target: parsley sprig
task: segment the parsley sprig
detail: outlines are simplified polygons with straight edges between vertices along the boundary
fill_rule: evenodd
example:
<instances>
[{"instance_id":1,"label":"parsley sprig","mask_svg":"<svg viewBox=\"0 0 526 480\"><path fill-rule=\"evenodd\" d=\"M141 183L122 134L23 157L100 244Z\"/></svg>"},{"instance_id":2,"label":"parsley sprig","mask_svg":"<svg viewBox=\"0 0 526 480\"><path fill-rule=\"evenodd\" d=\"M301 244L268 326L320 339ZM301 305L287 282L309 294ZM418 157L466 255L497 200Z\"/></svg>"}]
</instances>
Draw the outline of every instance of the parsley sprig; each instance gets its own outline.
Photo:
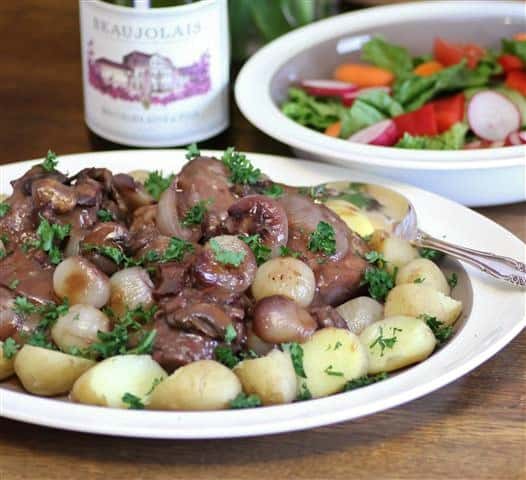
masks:
<instances>
[{"instance_id":1,"label":"parsley sprig","mask_svg":"<svg viewBox=\"0 0 526 480\"><path fill-rule=\"evenodd\" d=\"M1 202L0 205L0 218L4 217L11 209L10 205L5 202Z\"/></svg>"},{"instance_id":2,"label":"parsley sprig","mask_svg":"<svg viewBox=\"0 0 526 480\"><path fill-rule=\"evenodd\" d=\"M280 246L279 251L280 256L285 257L289 256L294 258L298 258L301 257L301 252L295 251L286 246Z\"/></svg>"},{"instance_id":3,"label":"parsley sprig","mask_svg":"<svg viewBox=\"0 0 526 480\"><path fill-rule=\"evenodd\" d=\"M141 399L137 396L128 392L126 392L122 397L122 402L127 405L129 409L143 409L146 407L145 406Z\"/></svg>"},{"instance_id":4,"label":"parsley sprig","mask_svg":"<svg viewBox=\"0 0 526 480\"><path fill-rule=\"evenodd\" d=\"M436 250L429 248L420 248L419 251L421 257L424 258L428 259L432 261L436 261L440 259L443 255L444 254Z\"/></svg>"},{"instance_id":5,"label":"parsley sprig","mask_svg":"<svg viewBox=\"0 0 526 480\"><path fill-rule=\"evenodd\" d=\"M263 190L263 194L272 198L279 198L284 195L284 190L282 186L278 184L273 183Z\"/></svg>"},{"instance_id":6,"label":"parsley sprig","mask_svg":"<svg viewBox=\"0 0 526 480\"><path fill-rule=\"evenodd\" d=\"M396 327L391 327L393 337L384 337L383 328L384 327L380 327L380 332L378 336L368 347L372 350L377 344L381 350L380 356L384 357L384 352L386 348L392 349L397 341L396 333L403 330Z\"/></svg>"},{"instance_id":7,"label":"parsley sprig","mask_svg":"<svg viewBox=\"0 0 526 480\"><path fill-rule=\"evenodd\" d=\"M252 350L244 352L235 353L230 345L220 345L215 348L214 352L214 356L216 360L229 368L233 368L244 359L254 358L258 357L256 353Z\"/></svg>"},{"instance_id":8,"label":"parsley sprig","mask_svg":"<svg viewBox=\"0 0 526 480\"><path fill-rule=\"evenodd\" d=\"M37 239L31 240L25 244L26 250L32 248L37 248L46 252L51 263L55 265L59 264L62 260L63 256L61 251L57 244L70 235L71 225L69 224L62 225L58 224L51 224L48 220L41 216L39 225L36 231Z\"/></svg>"},{"instance_id":9,"label":"parsley sprig","mask_svg":"<svg viewBox=\"0 0 526 480\"><path fill-rule=\"evenodd\" d=\"M371 297L379 301L383 301L389 292L395 285L395 281L398 270L396 266L391 274L386 268L387 263L382 254L375 251L370 251L365 256L366 260L373 264L373 266L368 267L365 272L361 285L368 285L368 291Z\"/></svg>"},{"instance_id":10,"label":"parsley sprig","mask_svg":"<svg viewBox=\"0 0 526 480\"><path fill-rule=\"evenodd\" d=\"M378 374L371 376L365 375L356 379L351 380L347 382L344 388L344 391L348 391L363 387L377 382L388 378L388 374L386 372L382 372Z\"/></svg>"},{"instance_id":11,"label":"parsley sprig","mask_svg":"<svg viewBox=\"0 0 526 480\"><path fill-rule=\"evenodd\" d=\"M165 177L163 176L162 171L152 171L144 183L145 190L157 201L159 200L161 195L171 184L175 177L174 173Z\"/></svg>"},{"instance_id":12,"label":"parsley sprig","mask_svg":"<svg viewBox=\"0 0 526 480\"><path fill-rule=\"evenodd\" d=\"M447 341L451 336L453 332L453 326L447 325L440 321L435 317L427 314L423 314L418 317L424 320L429 327L432 331L436 338L439 345L441 345Z\"/></svg>"},{"instance_id":13,"label":"parsley sprig","mask_svg":"<svg viewBox=\"0 0 526 480\"><path fill-rule=\"evenodd\" d=\"M16 354L20 347L17 343L12 337L7 337L3 342L2 349L3 357L6 359L10 359Z\"/></svg>"},{"instance_id":14,"label":"parsley sprig","mask_svg":"<svg viewBox=\"0 0 526 480\"><path fill-rule=\"evenodd\" d=\"M248 236L241 235L237 238L239 238L247 244L254 254L257 264L260 265L270 259L272 251L269 247L264 244L261 238L260 234L255 234Z\"/></svg>"},{"instance_id":15,"label":"parsley sprig","mask_svg":"<svg viewBox=\"0 0 526 480\"><path fill-rule=\"evenodd\" d=\"M55 171L58 164L57 156L55 152L48 150L46 157L43 163L41 163L42 168L47 172L51 172Z\"/></svg>"},{"instance_id":16,"label":"parsley sprig","mask_svg":"<svg viewBox=\"0 0 526 480\"><path fill-rule=\"evenodd\" d=\"M308 249L313 252L319 252L325 255L333 255L336 251L336 243L335 232L333 226L326 222L320 221L317 226L315 231L312 232L309 237Z\"/></svg>"},{"instance_id":17,"label":"parsley sprig","mask_svg":"<svg viewBox=\"0 0 526 480\"><path fill-rule=\"evenodd\" d=\"M102 222L110 222L114 221L114 217L112 213L109 211L105 209L101 209L97 211L97 215L98 219Z\"/></svg>"},{"instance_id":18,"label":"parsley sprig","mask_svg":"<svg viewBox=\"0 0 526 480\"><path fill-rule=\"evenodd\" d=\"M241 391L234 399L230 401L229 406L233 409L237 409L252 408L261 406L262 402L259 396L255 394L247 395Z\"/></svg>"},{"instance_id":19,"label":"parsley sprig","mask_svg":"<svg viewBox=\"0 0 526 480\"><path fill-rule=\"evenodd\" d=\"M295 371L298 376L303 378L307 378L306 374L304 370L303 361L303 356L304 354L302 346L296 342L292 342L290 343L286 343L281 345L282 349L290 354L293 365Z\"/></svg>"},{"instance_id":20,"label":"parsley sprig","mask_svg":"<svg viewBox=\"0 0 526 480\"><path fill-rule=\"evenodd\" d=\"M222 159L223 164L230 170L230 180L236 184L255 184L261 179L261 173L260 169L254 167L244 154L237 152L234 147L229 147L224 153Z\"/></svg>"},{"instance_id":21,"label":"parsley sprig","mask_svg":"<svg viewBox=\"0 0 526 480\"><path fill-rule=\"evenodd\" d=\"M246 251L235 251L226 249L220 245L220 243L214 238L212 238L209 243L216 260L221 264L239 267L244 260L246 255Z\"/></svg>"},{"instance_id":22,"label":"parsley sprig","mask_svg":"<svg viewBox=\"0 0 526 480\"><path fill-rule=\"evenodd\" d=\"M187 211L182 220L181 224L186 227L191 227L195 225L200 225L203 221L208 210L207 206L208 207L212 201L208 200L208 201L201 200L194 205Z\"/></svg>"},{"instance_id":23,"label":"parsley sprig","mask_svg":"<svg viewBox=\"0 0 526 480\"><path fill-rule=\"evenodd\" d=\"M186 159L188 160L192 160L198 157L202 154L201 153L196 143L195 142L193 143L187 147L187 151L185 155Z\"/></svg>"},{"instance_id":24,"label":"parsley sprig","mask_svg":"<svg viewBox=\"0 0 526 480\"><path fill-rule=\"evenodd\" d=\"M457 273L454 272L453 271L449 277L447 277L447 281L449 285L452 289L456 287L458 283L458 277Z\"/></svg>"}]
</instances>

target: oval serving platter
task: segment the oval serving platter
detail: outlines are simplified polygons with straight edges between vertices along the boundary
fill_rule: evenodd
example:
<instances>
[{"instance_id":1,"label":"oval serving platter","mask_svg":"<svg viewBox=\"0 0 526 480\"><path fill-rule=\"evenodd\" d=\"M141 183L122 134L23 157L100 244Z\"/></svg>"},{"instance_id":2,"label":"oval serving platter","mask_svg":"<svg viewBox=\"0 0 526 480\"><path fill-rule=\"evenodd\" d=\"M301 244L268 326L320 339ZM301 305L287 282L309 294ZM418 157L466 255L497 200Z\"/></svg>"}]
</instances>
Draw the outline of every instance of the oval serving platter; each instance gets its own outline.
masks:
<instances>
[{"instance_id":1,"label":"oval serving platter","mask_svg":"<svg viewBox=\"0 0 526 480\"><path fill-rule=\"evenodd\" d=\"M280 433L316 427L357 418L397 406L429 393L465 375L503 348L526 326L526 297L525 292L499 283L468 266L464 268L458 263L446 259L443 268L459 273L459 285L454 294L466 304L465 311L457 326L455 335L446 345L421 364L409 368L381 382L363 388L321 399L278 406L252 409L208 412L172 412L125 410L95 407L71 403L62 398L52 399L38 397L22 392L15 381L0 382L0 414L11 419L52 427L82 432L134 437L179 439L226 438ZM432 235L474 248L512 256L524 260L526 249L523 242L503 228L484 217L456 203L420 189L334 166L261 154L248 154L254 164L276 180L296 185L310 185L345 179L355 182L367 182L381 184L405 195L415 207L420 227ZM59 156L61 170L72 172L88 166L106 167L118 173L148 167L152 170L178 171L185 162L184 150L150 150L146 151L122 151ZM0 173L0 193L10 193L9 181L23 174L35 160L2 166ZM205 152L212 155L220 152Z\"/></svg>"}]
</instances>

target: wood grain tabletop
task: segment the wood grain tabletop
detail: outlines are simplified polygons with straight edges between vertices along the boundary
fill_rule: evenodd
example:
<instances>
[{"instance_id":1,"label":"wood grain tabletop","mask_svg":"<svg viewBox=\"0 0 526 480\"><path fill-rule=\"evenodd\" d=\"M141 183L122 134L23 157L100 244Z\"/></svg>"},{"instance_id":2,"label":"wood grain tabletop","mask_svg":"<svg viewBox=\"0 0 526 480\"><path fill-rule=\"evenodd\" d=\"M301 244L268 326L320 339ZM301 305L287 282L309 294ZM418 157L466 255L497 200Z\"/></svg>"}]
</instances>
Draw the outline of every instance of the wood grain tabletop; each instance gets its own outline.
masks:
<instances>
[{"instance_id":1,"label":"wood grain tabletop","mask_svg":"<svg viewBox=\"0 0 526 480\"><path fill-rule=\"evenodd\" d=\"M156 441L95 436L51 429L0 419L0 480L35 479L212 479L395 479L526 479L526 335L524 331L501 352L468 375L434 393L400 407L355 421L303 432L237 440L195 441ZM0 4L0 164L43 156L49 147L62 154L123 147L101 141L90 134L83 121L78 13L76 0L2 0ZM232 125L226 132L201 145L212 149L236 145L239 150L291 155L289 148L256 131L232 105ZM477 210L526 240L526 207L525 203Z\"/></svg>"}]
</instances>

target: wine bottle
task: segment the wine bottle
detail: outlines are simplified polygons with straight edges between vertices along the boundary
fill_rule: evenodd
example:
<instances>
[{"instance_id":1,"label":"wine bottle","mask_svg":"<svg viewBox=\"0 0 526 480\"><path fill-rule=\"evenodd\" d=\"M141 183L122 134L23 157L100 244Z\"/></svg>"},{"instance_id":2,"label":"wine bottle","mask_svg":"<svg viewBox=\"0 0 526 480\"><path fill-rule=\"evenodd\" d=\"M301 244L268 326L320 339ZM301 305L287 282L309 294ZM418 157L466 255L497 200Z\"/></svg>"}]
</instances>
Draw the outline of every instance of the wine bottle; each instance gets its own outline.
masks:
<instances>
[{"instance_id":1,"label":"wine bottle","mask_svg":"<svg viewBox=\"0 0 526 480\"><path fill-rule=\"evenodd\" d=\"M143 147L161 147L185 145L214 136L226 128L229 122L228 99L229 66L230 60L228 29L227 0L79 0L85 117L86 124L96 135L120 144Z\"/></svg>"}]
</instances>

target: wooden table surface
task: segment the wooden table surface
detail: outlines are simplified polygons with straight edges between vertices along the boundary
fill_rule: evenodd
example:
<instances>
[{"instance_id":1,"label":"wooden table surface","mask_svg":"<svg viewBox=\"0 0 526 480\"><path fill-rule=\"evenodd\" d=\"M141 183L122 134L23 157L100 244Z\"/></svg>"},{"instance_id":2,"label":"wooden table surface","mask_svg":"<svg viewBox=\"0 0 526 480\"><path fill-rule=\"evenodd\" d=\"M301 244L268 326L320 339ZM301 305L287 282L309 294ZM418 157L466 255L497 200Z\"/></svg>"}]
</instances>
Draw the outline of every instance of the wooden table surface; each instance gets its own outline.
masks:
<instances>
[{"instance_id":1,"label":"wooden table surface","mask_svg":"<svg viewBox=\"0 0 526 480\"><path fill-rule=\"evenodd\" d=\"M208 441L152 441L94 436L50 429L0 419L0 480L33 479L201 479L328 479L397 478L420 479L526 479L526 336L524 332L503 351L467 376L432 394L401 407L356 421L303 432L248 439ZM62 154L112 148L89 135L83 121L77 8L75 0L2 0L0 4L0 49L1 67L0 98L0 164L42 156L49 147ZM289 155L290 149L258 132L234 109L231 128L202 146L217 148L236 145L237 149ZM526 241L526 204L477 209Z\"/></svg>"}]
</instances>

